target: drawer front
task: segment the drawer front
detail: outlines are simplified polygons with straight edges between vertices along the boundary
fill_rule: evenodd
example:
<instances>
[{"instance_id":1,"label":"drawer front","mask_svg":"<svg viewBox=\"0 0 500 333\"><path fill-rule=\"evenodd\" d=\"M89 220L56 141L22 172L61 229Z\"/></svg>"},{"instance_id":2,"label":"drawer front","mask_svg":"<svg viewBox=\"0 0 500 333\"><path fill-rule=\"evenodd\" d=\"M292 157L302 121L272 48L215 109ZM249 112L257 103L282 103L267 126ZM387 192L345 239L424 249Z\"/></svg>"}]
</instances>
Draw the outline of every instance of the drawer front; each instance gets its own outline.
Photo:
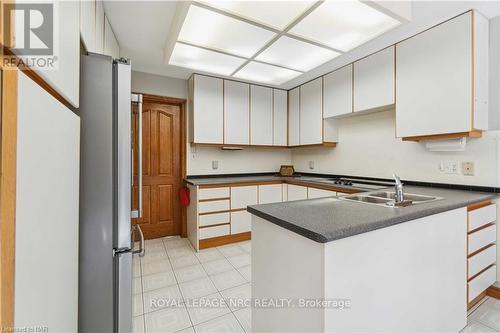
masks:
<instances>
[{"instance_id":1,"label":"drawer front","mask_svg":"<svg viewBox=\"0 0 500 333\"><path fill-rule=\"evenodd\" d=\"M251 214L246 211L240 211L236 212L231 212L231 234L237 234L239 233L251 231Z\"/></svg>"},{"instance_id":2,"label":"drawer front","mask_svg":"<svg viewBox=\"0 0 500 333\"><path fill-rule=\"evenodd\" d=\"M253 205L257 204L258 198L257 200L258 195L257 186L242 186L238 187L231 187L231 209L236 209L245 208L249 205Z\"/></svg>"},{"instance_id":3,"label":"drawer front","mask_svg":"<svg viewBox=\"0 0 500 333\"><path fill-rule=\"evenodd\" d=\"M227 199L225 200L210 201L204 202L199 202L198 205L198 212L201 213L224 211L229 210L229 200Z\"/></svg>"},{"instance_id":4,"label":"drawer front","mask_svg":"<svg viewBox=\"0 0 500 333\"><path fill-rule=\"evenodd\" d=\"M259 195L258 198L259 204L271 203L282 202L282 184L272 184L270 185L259 185L258 191Z\"/></svg>"},{"instance_id":5,"label":"drawer front","mask_svg":"<svg viewBox=\"0 0 500 333\"><path fill-rule=\"evenodd\" d=\"M327 197L336 196L336 192L334 191L319 189L309 187L308 190L308 199L312 199L319 198Z\"/></svg>"},{"instance_id":6,"label":"drawer front","mask_svg":"<svg viewBox=\"0 0 500 333\"><path fill-rule=\"evenodd\" d=\"M199 229L199 239L205 239L222 236L229 235L230 233L230 225L222 225L220 226L208 227Z\"/></svg>"},{"instance_id":7,"label":"drawer front","mask_svg":"<svg viewBox=\"0 0 500 333\"><path fill-rule=\"evenodd\" d=\"M496 264L472 280L468 284L468 298L469 302L471 301L488 288L496 282Z\"/></svg>"},{"instance_id":8,"label":"drawer front","mask_svg":"<svg viewBox=\"0 0 500 333\"><path fill-rule=\"evenodd\" d=\"M199 216L199 226L206 226L225 223L229 223L230 221L230 214L228 213L219 213L217 214L213 214L203 215Z\"/></svg>"},{"instance_id":9,"label":"drawer front","mask_svg":"<svg viewBox=\"0 0 500 333\"><path fill-rule=\"evenodd\" d=\"M493 225L475 232L468 235L468 255L496 241L496 225Z\"/></svg>"},{"instance_id":10,"label":"drawer front","mask_svg":"<svg viewBox=\"0 0 500 333\"><path fill-rule=\"evenodd\" d=\"M472 277L490 265L496 263L496 244L490 247L468 259L468 278Z\"/></svg>"},{"instance_id":11,"label":"drawer front","mask_svg":"<svg viewBox=\"0 0 500 333\"><path fill-rule=\"evenodd\" d=\"M199 200L214 199L221 198L229 198L230 194L230 188L228 187L223 187L219 188L214 188L200 189L198 194L199 198Z\"/></svg>"},{"instance_id":12,"label":"drawer front","mask_svg":"<svg viewBox=\"0 0 500 333\"><path fill-rule=\"evenodd\" d=\"M496 221L497 209L496 204L492 204L478 209L473 210L468 213L469 231L476 229L486 224Z\"/></svg>"}]
</instances>

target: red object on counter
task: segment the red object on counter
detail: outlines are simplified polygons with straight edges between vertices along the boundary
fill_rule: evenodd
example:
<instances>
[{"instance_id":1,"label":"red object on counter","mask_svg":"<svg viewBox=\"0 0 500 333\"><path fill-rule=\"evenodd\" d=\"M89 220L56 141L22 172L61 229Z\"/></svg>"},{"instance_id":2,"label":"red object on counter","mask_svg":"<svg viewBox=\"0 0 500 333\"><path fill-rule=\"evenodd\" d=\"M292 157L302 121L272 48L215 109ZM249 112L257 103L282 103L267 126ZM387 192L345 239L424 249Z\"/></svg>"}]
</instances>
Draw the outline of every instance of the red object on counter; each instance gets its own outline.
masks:
<instances>
[{"instance_id":1,"label":"red object on counter","mask_svg":"<svg viewBox=\"0 0 500 333\"><path fill-rule=\"evenodd\" d=\"M179 193L180 203L183 207L187 207L190 203L190 191L188 187L186 186L184 186L180 188Z\"/></svg>"}]
</instances>

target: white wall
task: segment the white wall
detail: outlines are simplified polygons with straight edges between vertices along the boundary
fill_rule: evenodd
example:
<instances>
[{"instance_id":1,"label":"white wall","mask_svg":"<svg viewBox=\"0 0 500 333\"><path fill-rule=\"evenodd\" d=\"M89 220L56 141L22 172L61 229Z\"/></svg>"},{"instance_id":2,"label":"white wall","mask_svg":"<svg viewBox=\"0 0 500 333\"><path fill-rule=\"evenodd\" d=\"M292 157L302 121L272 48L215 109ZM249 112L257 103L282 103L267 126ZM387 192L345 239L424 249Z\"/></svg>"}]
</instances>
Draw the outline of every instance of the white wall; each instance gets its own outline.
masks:
<instances>
[{"instance_id":1,"label":"white wall","mask_svg":"<svg viewBox=\"0 0 500 333\"><path fill-rule=\"evenodd\" d=\"M500 133L496 131L485 132L482 138L468 140L466 151L449 153L437 152L430 152L426 150L423 143L411 142L404 142L400 139L395 138L395 110L390 110L382 112L347 118L339 119L339 143L336 148L297 148L292 150L292 161L297 171L389 178L395 173L406 179L435 182L491 186L499 186L499 175ZM475 176L451 175L442 173L439 169L439 163L448 161L473 161L475 165ZM309 161L315 161L315 169L311 170L308 166Z\"/></svg>"},{"instance_id":2,"label":"white wall","mask_svg":"<svg viewBox=\"0 0 500 333\"><path fill-rule=\"evenodd\" d=\"M188 141L187 146L187 155L186 162L188 175L213 174L241 173L262 172L277 172L282 164L291 164L291 152L289 149L265 148L251 148L240 151L226 151L213 147L200 147L192 148ZM134 71L132 73L132 91L157 95L162 96L188 99L188 89L187 80L178 79ZM212 161L218 161L218 169L212 169ZM187 124L189 124L189 119L187 119Z\"/></svg>"}]
</instances>

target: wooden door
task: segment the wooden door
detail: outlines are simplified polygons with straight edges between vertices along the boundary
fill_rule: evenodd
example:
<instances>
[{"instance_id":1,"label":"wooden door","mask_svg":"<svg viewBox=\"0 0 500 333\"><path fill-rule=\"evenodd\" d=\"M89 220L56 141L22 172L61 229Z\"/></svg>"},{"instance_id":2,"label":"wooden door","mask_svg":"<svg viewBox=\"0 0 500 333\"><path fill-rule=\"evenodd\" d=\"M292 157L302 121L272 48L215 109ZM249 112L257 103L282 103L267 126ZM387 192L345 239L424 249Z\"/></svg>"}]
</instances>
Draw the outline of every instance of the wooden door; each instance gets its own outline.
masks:
<instances>
[{"instance_id":1,"label":"wooden door","mask_svg":"<svg viewBox=\"0 0 500 333\"><path fill-rule=\"evenodd\" d=\"M143 217L133 221L134 224L140 224L146 239L150 239L173 235L179 235L181 228L181 212L178 195L182 180L181 169L181 106L177 104L170 104L166 99L163 103L160 99L149 99L144 95L143 106L143 149L142 153L143 171ZM133 124L134 172L133 207L137 207L137 194L138 138L138 121L137 107L133 105Z\"/></svg>"}]
</instances>

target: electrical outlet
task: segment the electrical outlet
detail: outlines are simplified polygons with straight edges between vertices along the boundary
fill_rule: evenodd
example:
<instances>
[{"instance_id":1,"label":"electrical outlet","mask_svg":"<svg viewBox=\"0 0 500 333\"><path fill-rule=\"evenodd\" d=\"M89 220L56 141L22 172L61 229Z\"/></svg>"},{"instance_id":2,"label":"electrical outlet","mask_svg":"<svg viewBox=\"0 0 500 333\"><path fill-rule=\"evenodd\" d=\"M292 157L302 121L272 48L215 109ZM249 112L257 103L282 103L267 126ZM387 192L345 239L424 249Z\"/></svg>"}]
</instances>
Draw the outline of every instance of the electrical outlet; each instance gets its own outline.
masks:
<instances>
[{"instance_id":1,"label":"electrical outlet","mask_svg":"<svg viewBox=\"0 0 500 333\"><path fill-rule=\"evenodd\" d=\"M463 175L472 176L474 175L474 162L463 162L462 165L462 171Z\"/></svg>"},{"instance_id":2,"label":"electrical outlet","mask_svg":"<svg viewBox=\"0 0 500 333\"><path fill-rule=\"evenodd\" d=\"M309 161L309 169L312 169L310 170L314 169L315 165L314 167L314 161Z\"/></svg>"},{"instance_id":3,"label":"electrical outlet","mask_svg":"<svg viewBox=\"0 0 500 333\"><path fill-rule=\"evenodd\" d=\"M217 160L213 160L212 163L212 169L216 170L217 168L218 170L218 162Z\"/></svg>"}]
</instances>

